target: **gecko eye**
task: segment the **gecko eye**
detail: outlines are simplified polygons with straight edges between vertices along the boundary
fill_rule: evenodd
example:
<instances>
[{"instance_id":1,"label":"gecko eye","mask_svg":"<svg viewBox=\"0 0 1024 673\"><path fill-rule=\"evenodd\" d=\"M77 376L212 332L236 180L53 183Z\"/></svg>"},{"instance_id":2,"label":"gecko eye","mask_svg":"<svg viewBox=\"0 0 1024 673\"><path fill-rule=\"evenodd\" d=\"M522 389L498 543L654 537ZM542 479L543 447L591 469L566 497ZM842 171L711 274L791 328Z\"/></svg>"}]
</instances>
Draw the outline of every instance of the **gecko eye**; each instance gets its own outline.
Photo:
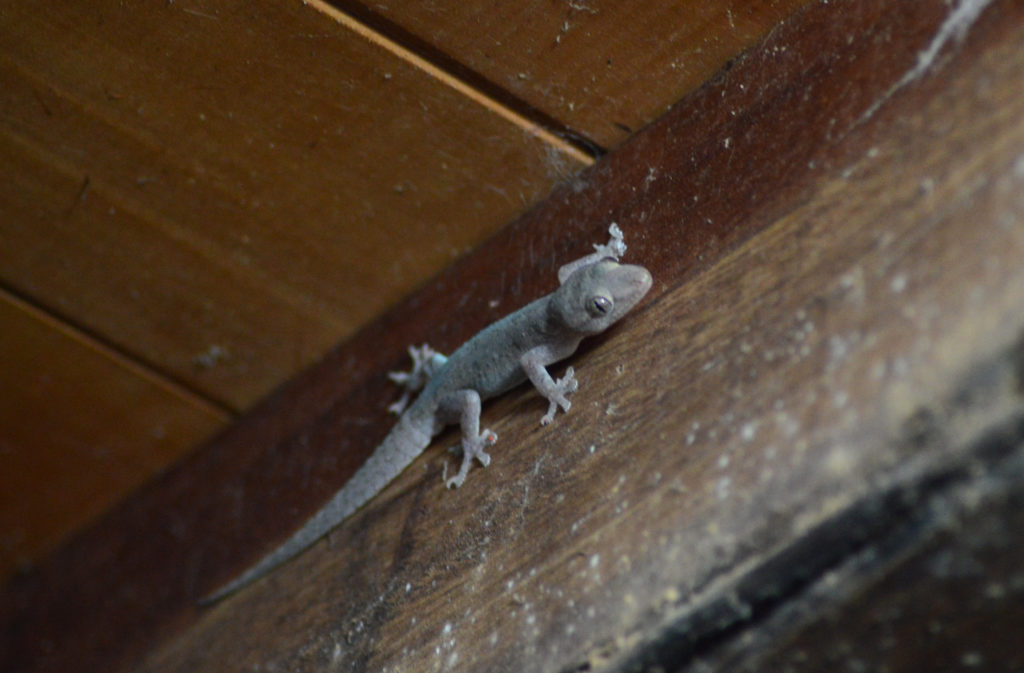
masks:
<instances>
[{"instance_id":1,"label":"gecko eye","mask_svg":"<svg viewBox=\"0 0 1024 673\"><path fill-rule=\"evenodd\" d=\"M600 295L596 295L589 300L587 308L589 313L594 317L602 317L612 312L613 304L612 300L608 297Z\"/></svg>"}]
</instances>

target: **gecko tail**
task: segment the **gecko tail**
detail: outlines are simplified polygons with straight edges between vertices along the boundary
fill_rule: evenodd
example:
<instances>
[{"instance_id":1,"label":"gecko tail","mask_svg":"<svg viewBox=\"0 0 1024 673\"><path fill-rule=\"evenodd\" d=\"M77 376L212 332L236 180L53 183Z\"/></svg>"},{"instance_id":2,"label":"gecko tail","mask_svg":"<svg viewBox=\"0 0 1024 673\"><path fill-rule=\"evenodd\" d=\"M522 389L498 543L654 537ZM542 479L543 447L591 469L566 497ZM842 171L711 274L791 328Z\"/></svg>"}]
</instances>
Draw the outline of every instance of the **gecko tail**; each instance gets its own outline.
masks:
<instances>
[{"instance_id":1,"label":"gecko tail","mask_svg":"<svg viewBox=\"0 0 1024 673\"><path fill-rule=\"evenodd\" d=\"M367 460L329 502L286 541L242 574L200 600L199 604L204 606L212 604L236 592L267 574L307 549L354 513L403 471L430 443L432 422L415 422L412 413L406 413L399 420L395 427Z\"/></svg>"}]
</instances>

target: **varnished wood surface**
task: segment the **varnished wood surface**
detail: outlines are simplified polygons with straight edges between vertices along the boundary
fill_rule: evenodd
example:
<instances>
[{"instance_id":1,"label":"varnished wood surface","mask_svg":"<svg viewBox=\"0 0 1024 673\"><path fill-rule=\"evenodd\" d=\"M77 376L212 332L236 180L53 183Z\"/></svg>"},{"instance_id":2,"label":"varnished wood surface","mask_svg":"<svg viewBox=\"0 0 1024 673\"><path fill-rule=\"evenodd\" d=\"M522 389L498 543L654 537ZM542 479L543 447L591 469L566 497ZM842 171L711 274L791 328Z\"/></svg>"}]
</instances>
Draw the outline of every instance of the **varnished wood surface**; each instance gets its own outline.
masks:
<instances>
[{"instance_id":1,"label":"varnished wood surface","mask_svg":"<svg viewBox=\"0 0 1024 673\"><path fill-rule=\"evenodd\" d=\"M957 459L959 444L906 441L920 410L947 398L973 367L1009 347L1024 330L1024 258L1022 9L1015 2L992 2L977 16L955 13L943 3L864 2L816 4L773 33L768 41L670 114L261 405L233 429L4 591L3 653L13 670L377 669L612 670L697 607L724 596L753 568L894 478L913 480L935 464ZM447 493L440 486L443 440L327 541L239 596L202 612L192 602L282 539L339 486L385 432L386 370L399 367L406 343L426 341L447 350L494 318L553 286L555 267L599 238L611 219L627 231L630 259L649 265L657 280L652 295L631 319L574 358L582 386L571 412L546 429L535 426L543 405L525 389L487 408L484 420L502 436L490 468L474 470L464 489ZM1009 387L998 408L979 407L996 419L1019 406L1019 388ZM992 420L984 414L954 430L967 436Z\"/></svg>"},{"instance_id":2,"label":"varnished wood surface","mask_svg":"<svg viewBox=\"0 0 1024 673\"><path fill-rule=\"evenodd\" d=\"M613 148L661 115L672 104L707 80L730 60L761 38L808 0L771 0L764 2L697 0L626 3L603 0L586 0L558 3L537 0L513 3L451 0L435 2L400 1L382 3L330 0L336 6L435 59L449 64L484 90L546 120L585 145Z\"/></svg>"},{"instance_id":3,"label":"varnished wood surface","mask_svg":"<svg viewBox=\"0 0 1024 673\"><path fill-rule=\"evenodd\" d=\"M7 360L0 369L0 390L6 398L0 409L0 576L8 576L10 571L53 549L69 529L77 528L107 510L121 494L137 486L141 478L151 478L180 455L181 446L191 446L209 437L229 419L219 410L158 379L149 378L131 362L95 346L93 341L0 291L0 356ZM101 469L105 479L100 482L82 476ZM94 389L96 380L106 382L101 392Z\"/></svg>"},{"instance_id":4,"label":"varnished wood surface","mask_svg":"<svg viewBox=\"0 0 1024 673\"><path fill-rule=\"evenodd\" d=\"M135 12L117 2L66 2L43 14L22 3L4 8L2 140L5 176L0 221L0 280L26 297L230 409L241 411L546 193L581 164L575 156L499 116L321 12L300 3L242 2L204 6L166 4ZM402 240L399 256L373 254ZM132 53L139 35L145 35L146 49Z\"/></svg>"}]
</instances>

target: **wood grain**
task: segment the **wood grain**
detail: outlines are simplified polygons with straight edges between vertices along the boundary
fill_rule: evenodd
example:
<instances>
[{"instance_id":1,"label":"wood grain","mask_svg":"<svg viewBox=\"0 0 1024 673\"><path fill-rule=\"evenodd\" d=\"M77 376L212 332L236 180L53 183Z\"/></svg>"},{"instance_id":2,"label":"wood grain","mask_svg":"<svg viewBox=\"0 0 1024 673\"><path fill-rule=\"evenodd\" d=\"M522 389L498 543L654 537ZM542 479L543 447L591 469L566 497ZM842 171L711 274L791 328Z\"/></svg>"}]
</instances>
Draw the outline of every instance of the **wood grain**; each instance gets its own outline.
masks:
<instances>
[{"instance_id":1,"label":"wood grain","mask_svg":"<svg viewBox=\"0 0 1024 673\"><path fill-rule=\"evenodd\" d=\"M857 668L905 673L947 670L1017 671L1024 665L1024 651L1014 633L1024 614L1020 599L1024 561L1024 511L1021 454L1024 422L983 439L989 445L978 453L974 478L955 475L956 487L943 494L928 493L929 502L896 534L878 542L890 546L889 553L878 553L882 545L868 547L831 572L829 580L811 588L784 613L751 631L748 637L706 663L716 671L783 670L798 673ZM980 458L998 445L1016 447L1015 455L989 464Z\"/></svg>"},{"instance_id":2,"label":"wood grain","mask_svg":"<svg viewBox=\"0 0 1024 673\"><path fill-rule=\"evenodd\" d=\"M6 176L0 207L0 283L228 409L245 408L537 200L582 165L579 153L494 112L326 15L299 3L206 2L139 4L67 0L42 13L17 3L0 14L2 96L0 100L0 139Z\"/></svg>"},{"instance_id":3,"label":"wood grain","mask_svg":"<svg viewBox=\"0 0 1024 673\"><path fill-rule=\"evenodd\" d=\"M625 670L656 642L683 644L655 664L679 668L728 639L754 599L743 581L772 563L791 573L827 567L777 561L880 490L899 483L910 489L951 464L971 465L970 438L1021 409L1020 367L1002 367L998 395L975 397L970 417L942 421L943 401L977 388L978 375L1024 335L1024 174L1023 7L1010 0L952 8L941 2L863 1L809 5L713 82L270 398L223 435L7 589L0 604L4 663L15 671L261 669ZM446 437L329 539L247 591L204 612L192 602L284 538L341 485L388 429L383 407L392 395L383 373L400 365L405 344L426 341L447 350L493 319L554 286L555 267L598 240L611 219L627 232L629 259L647 264L657 280L650 298L624 323L573 359L582 385L571 412L546 429L536 426L543 405L525 388L488 407L484 420L502 437L490 468L475 470L462 490L448 493L439 484ZM845 543L810 547L841 556Z\"/></svg>"},{"instance_id":4,"label":"wood grain","mask_svg":"<svg viewBox=\"0 0 1024 673\"><path fill-rule=\"evenodd\" d=\"M783 19L806 4L807 0L773 0L766 2L698 0L627 3L598 0L558 3L541 0L498 4L482 1L397 2L373 3L350 0L332 0L332 4L427 55L499 99L504 98L564 132L567 137L606 148L616 147L706 80L775 27Z\"/></svg>"},{"instance_id":5,"label":"wood grain","mask_svg":"<svg viewBox=\"0 0 1024 673\"><path fill-rule=\"evenodd\" d=\"M5 400L0 406L0 578L7 579L14 570L56 548L66 531L83 527L128 493L148 480L229 420L222 412L187 394L151 377L137 367L10 296L0 292L0 386Z\"/></svg>"}]
</instances>

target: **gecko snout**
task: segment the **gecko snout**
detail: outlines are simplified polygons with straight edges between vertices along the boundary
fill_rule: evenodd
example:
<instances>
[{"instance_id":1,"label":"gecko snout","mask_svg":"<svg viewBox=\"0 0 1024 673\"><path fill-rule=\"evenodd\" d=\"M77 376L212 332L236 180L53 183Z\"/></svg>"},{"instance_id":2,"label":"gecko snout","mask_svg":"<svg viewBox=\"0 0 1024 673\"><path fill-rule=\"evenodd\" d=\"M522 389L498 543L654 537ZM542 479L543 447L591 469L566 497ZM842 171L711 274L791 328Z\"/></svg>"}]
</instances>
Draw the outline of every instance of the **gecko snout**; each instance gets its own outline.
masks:
<instances>
[{"instance_id":1,"label":"gecko snout","mask_svg":"<svg viewBox=\"0 0 1024 673\"><path fill-rule=\"evenodd\" d=\"M625 303L628 310L649 291L653 283L653 278L651 274L646 268L636 265L621 265L618 274L620 283L622 287L621 296L618 300Z\"/></svg>"}]
</instances>

